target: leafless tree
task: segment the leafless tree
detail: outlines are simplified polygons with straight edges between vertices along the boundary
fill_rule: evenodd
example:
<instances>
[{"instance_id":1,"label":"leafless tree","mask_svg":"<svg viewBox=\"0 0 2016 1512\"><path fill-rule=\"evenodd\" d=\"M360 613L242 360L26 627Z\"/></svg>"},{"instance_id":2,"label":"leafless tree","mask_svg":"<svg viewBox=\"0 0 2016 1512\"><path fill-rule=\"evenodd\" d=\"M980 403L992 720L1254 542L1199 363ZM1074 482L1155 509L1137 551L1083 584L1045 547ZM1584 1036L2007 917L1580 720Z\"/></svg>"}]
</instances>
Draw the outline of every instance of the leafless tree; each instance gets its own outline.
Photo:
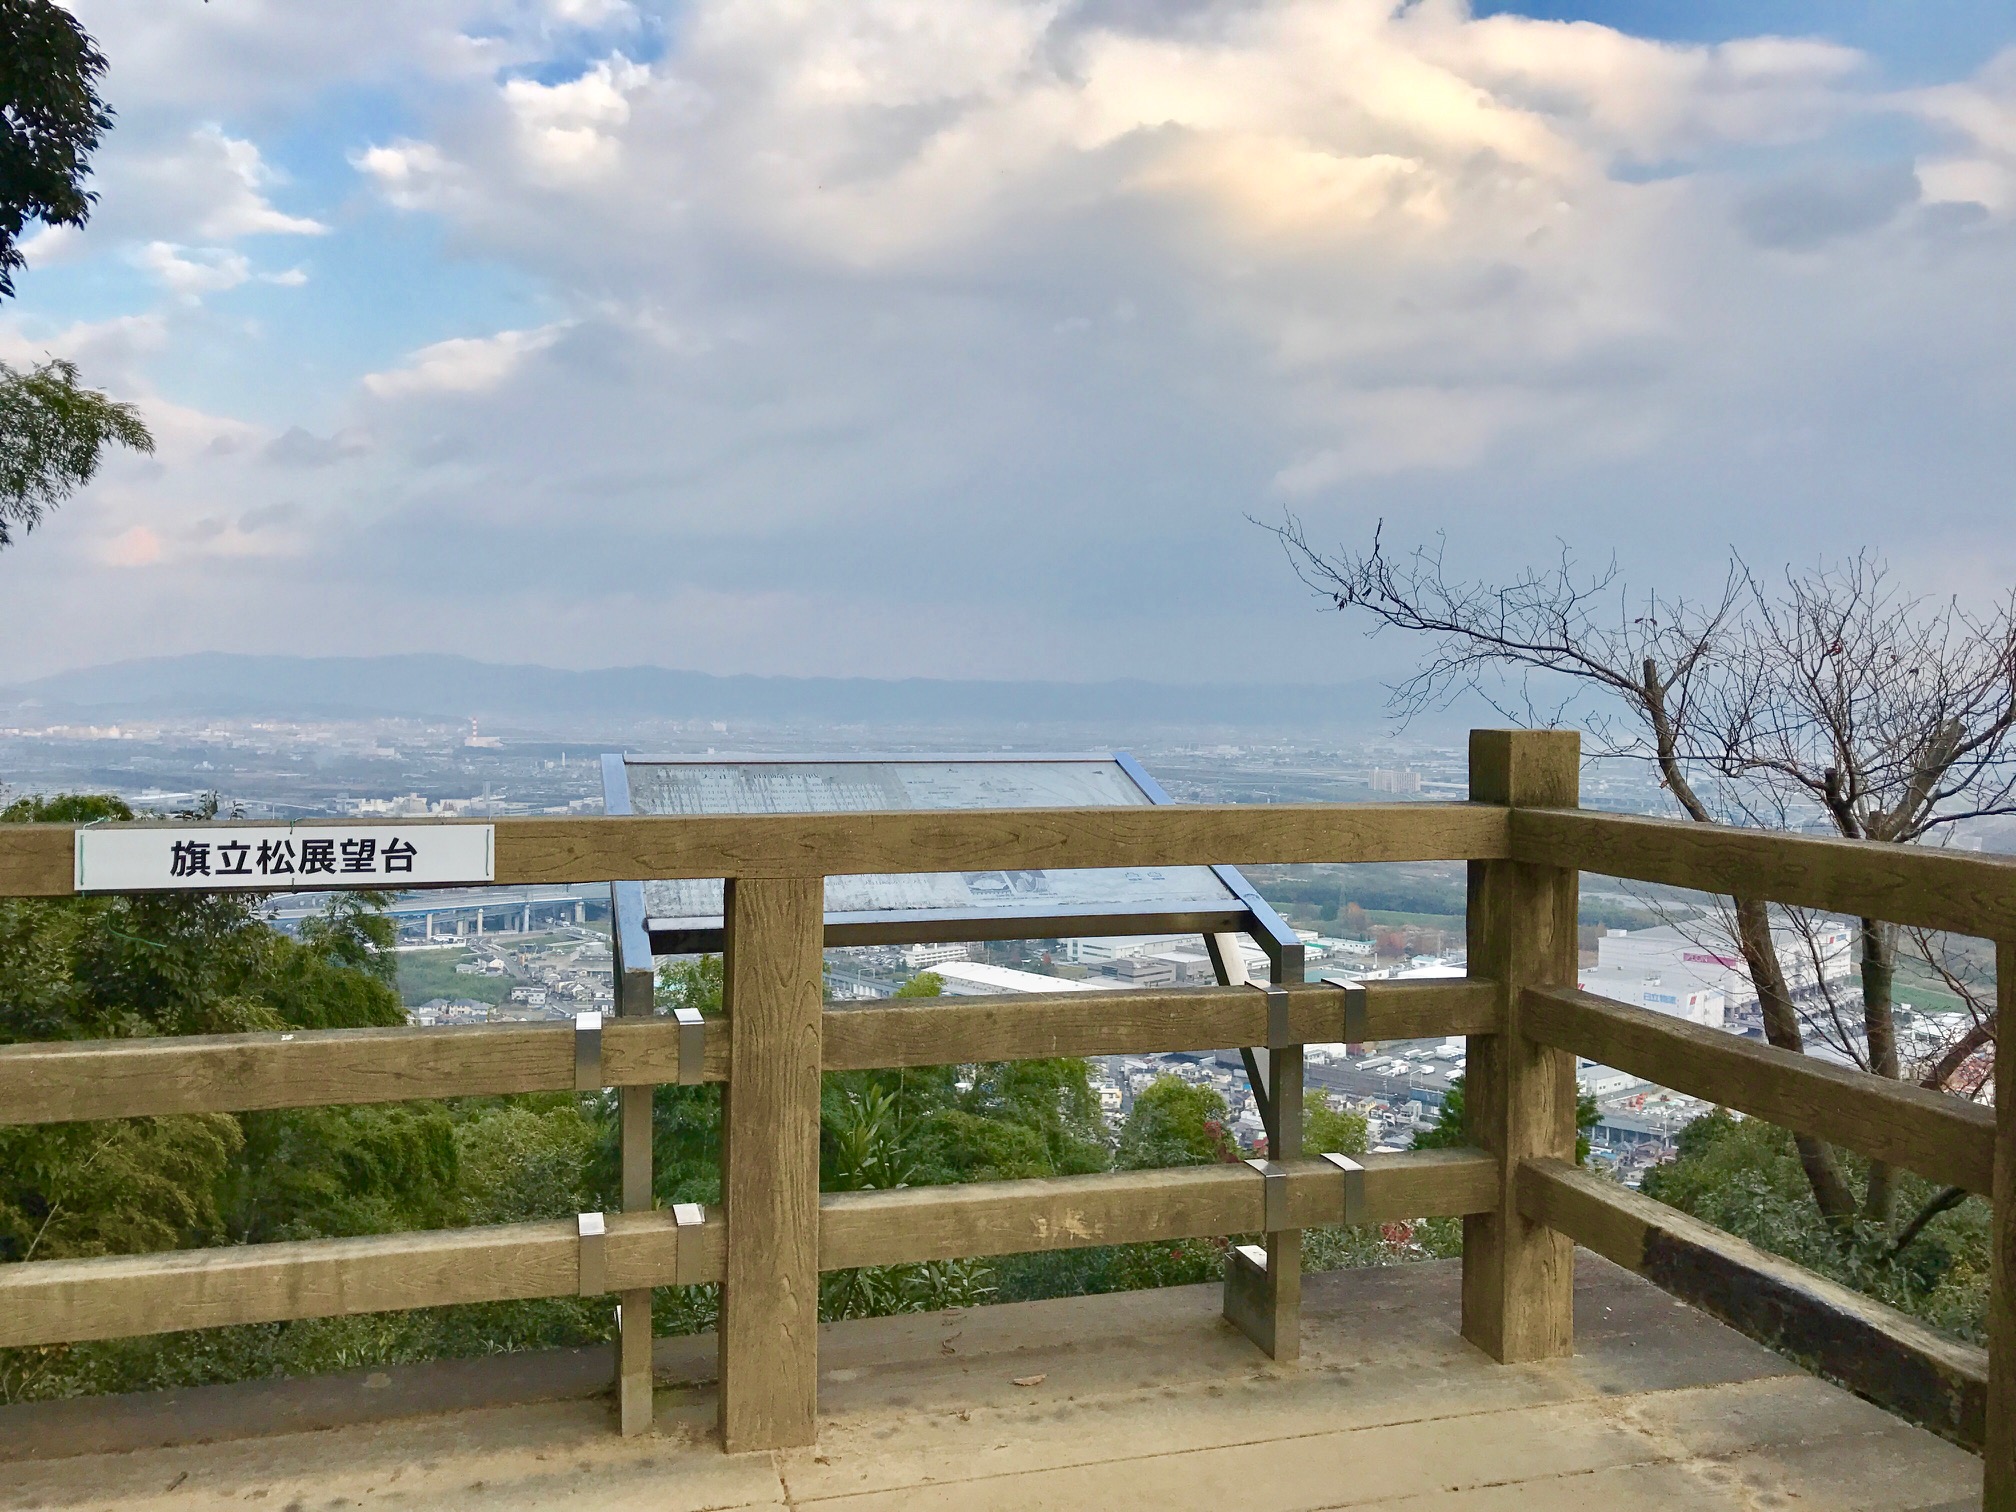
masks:
<instances>
[{"instance_id":1,"label":"leafless tree","mask_svg":"<svg viewBox=\"0 0 2016 1512\"><path fill-rule=\"evenodd\" d=\"M1472 690L1519 723L1581 722L1592 736L1592 754L1648 761L1681 813L1695 822L1831 830L1850 838L1898 844L1942 844L1963 821L2016 811L2016 595L1981 616L1902 592L1873 554L1786 577L1772 589L1733 556L1719 592L1701 601L1628 591L1613 564L1588 573L1564 549L1556 565L1495 584L1452 577L1439 544L1391 557L1377 532L1368 550L1321 551L1292 515L1273 529L1302 581L1338 609L1368 615L1372 634L1389 628L1425 636L1430 644L1419 671L1393 688L1391 707L1403 719ZM1900 934L1892 922L1860 920L1860 1004L1821 994L1818 1028L1873 1073L1902 1078L1894 1010ZM1845 1245L1873 1228L1894 1253L1961 1195L1943 1192L1893 1239L1894 1173L1878 1163L1858 1198L1833 1147L1803 1135L1796 1146L1820 1211ZM1765 898L1731 898L1729 926L1756 990L1767 1040L1803 1054L1807 1035ZM1996 1033L1992 1011L1975 983L1965 995L1973 1024L1918 1074L1945 1090ZM1961 981L1936 937L1914 932L1908 943L1952 987Z\"/></svg>"}]
</instances>

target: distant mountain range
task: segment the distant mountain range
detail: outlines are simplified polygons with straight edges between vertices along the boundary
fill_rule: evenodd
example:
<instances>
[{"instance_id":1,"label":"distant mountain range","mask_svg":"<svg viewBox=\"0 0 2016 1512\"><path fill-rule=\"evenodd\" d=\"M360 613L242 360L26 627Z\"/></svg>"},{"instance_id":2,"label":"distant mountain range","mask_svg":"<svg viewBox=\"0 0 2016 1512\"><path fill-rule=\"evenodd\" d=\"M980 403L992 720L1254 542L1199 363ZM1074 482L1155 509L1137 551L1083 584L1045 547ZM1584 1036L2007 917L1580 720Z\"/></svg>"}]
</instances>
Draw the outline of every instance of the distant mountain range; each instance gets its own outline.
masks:
<instances>
[{"instance_id":1,"label":"distant mountain range","mask_svg":"<svg viewBox=\"0 0 2016 1512\"><path fill-rule=\"evenodd\" d=\"M129 661L74 671L0 688L0 707L45 719L136 717L470 718L510 726L547 726L560 721L732 720L787 724L1002 727L1022 725L1383 730L1384 687L1371 678L1331 685L1164 684L1144 681L1070 682L724 676L645 666L576 671L525 665L497 665L445 654L323 658L210 653Z\"/></svg>"}]
</instances>

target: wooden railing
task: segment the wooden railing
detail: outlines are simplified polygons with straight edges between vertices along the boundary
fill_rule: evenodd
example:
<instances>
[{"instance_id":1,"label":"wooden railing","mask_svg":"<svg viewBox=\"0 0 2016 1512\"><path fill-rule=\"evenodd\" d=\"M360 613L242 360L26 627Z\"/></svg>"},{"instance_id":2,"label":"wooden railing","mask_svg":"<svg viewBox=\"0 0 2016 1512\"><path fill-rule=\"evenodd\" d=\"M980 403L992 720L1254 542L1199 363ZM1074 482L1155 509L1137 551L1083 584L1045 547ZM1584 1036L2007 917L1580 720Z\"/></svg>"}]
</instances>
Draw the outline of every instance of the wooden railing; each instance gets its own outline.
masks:
<instances>
[{"instance_id":1,"label":"wooden railing","mask_svg":"<svg viewBox=\"0 0 2016 1512\"><path fill-rule=\"evenodd\" d=\"M1583 1243L1984 1450L1988 1508L2016 1510L2016 1056L1998 1060L1996 1112L1586 995L1573 988L1578 871L1746 894L1996 939L2003 1005L2016 990L2016 862L1606 815L1577 809L1575 738L1558 732L1473 732L1470 804L1165 806L1124 809L497 821L499 883L726 877L725 1015L695 1032L664 1017L609 1020L589 1049L568 1024L334 1031L18 1045L0 1048L0 1122L15 1124L709 1080L724 1083L722 1206L654 1212L646 1194L600 1226L566 1221L0 1266L0 1347L423 1306L721 1282L721 1428L729 1449L807 1443L815 1428L818 1272L826 1269L1027 1251L1437 1216L1464 1217L1463 1333L1499 1361L1543 1359L1572 1350L1572 1246ZM871 872L1436 859L1470 861L1468 980L1178 990L826 1006L820 1001L823 878ZM1284 1145L1265 1163L825 1195L818 1191L819 1074L829 1070L1456 1034L1469 1035L1467 1098L1474 1148L1332 1159ZM1993 1198L1994 1254L1988 1351L1972 1351L1572 1165L1577 1054ZM0 826L0 896L62 897L72 890L74 833L66 826ZM1268 1300L1293 1352L1293 1248L1275 1248ZM648 1337L619 1367L648 1390Z\"/></svg>"}]
</instances>

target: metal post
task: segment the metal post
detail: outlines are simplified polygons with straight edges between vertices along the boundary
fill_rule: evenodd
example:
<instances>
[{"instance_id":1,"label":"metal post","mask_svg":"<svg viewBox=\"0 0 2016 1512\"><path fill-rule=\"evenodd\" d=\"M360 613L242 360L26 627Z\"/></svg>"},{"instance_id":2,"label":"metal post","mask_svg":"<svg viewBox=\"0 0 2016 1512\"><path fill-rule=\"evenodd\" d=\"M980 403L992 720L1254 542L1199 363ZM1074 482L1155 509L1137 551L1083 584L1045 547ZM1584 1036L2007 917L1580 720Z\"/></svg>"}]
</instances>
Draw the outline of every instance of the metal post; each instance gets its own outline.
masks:
<instances>
[{"instance_id":1,"label":"metal post","mask_svg":"<svg viewBox=\"0 0 2016 1512\"><path fill-rule=\"evenodd\" d=\"M623 1292L619 1298L618 1370L622 1431L626 1436L644 1432L651 1424L653 1408L652 1345L652 1292L647 1287ZM650 1211L653 1207L653 1086L642 1085L617 1088L620 1137L621 1201L624 1212ZM653 989L650 956L646 956L642 970L628 969L619 944L616 962L616 1010L621 1017L643 1016L653 1012Z\"/></svg>"},{"instance_id":2,"label":"metal post","mask_svg":"<svg viewBox=\"0 0 2016 1512\"><path fill-rule=\"evenodd\" d=\"M1272 986L1249 983L1235 935L1206 936L1206 945L1222 985L1252 985L1268 994L1268 1045L1242 1048L1242 1056L1266 1132L1269 1159L1261 1166L1262 1180L1277 1180L1265 1167L1300 1157L1303 1115L1303 1047L1288 1042L1285 983L1303 977L1301 944L1274 939ZM1299 1357L1299 1307L1301 1276L1301 1231L1274 1228L1270 1225L1261 1245L1238 1245L1228 1257L1223 1300L1224 1315L1273 1359L1287 1361Z\"/></svg>"}]
</instances>

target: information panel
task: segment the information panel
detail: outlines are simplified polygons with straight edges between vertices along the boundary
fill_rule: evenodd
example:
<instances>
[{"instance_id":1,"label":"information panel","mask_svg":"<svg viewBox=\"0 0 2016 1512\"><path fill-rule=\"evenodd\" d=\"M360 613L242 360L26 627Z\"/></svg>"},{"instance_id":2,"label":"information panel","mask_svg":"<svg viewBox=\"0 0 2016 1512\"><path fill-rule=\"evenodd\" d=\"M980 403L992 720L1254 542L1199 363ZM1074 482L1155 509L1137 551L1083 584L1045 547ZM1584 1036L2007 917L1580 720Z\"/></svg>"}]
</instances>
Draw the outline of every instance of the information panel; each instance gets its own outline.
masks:
<instances>
[{"instance_id":1,"label":"information panel","mask_svg":"<svg viewBox=\"0 0 2016 1512\"><path fill-rule=\"evenodd\" d=\"M205 826L177 824L156 827L78 830L75 845L75 888L80 893L198 890L391 889L495 882L494 827L486 824Z\"/></svg>"},{"instance_id":2,"label":"information panel","mask_svg":"<svg viewBox=\"0 0 2016 1512\"><path fill-rule=\"evenodd\" d=\"M1110 756L1015 758L886 758L771 761L760 758L694 760L630 758L625 767L631 805L642 814L770 814L997 808L1140 806L1154 801L1119 761ZM829 922L986 918L1066 919L1079 915L1180 915L1240 908L1241 898L1211 867L1191 866L844 876L827 878L825 904ZM716 879L644 882L645 926L655 932L719 927L723 908L722 884Z\"/></svg>"}]
</instances>

